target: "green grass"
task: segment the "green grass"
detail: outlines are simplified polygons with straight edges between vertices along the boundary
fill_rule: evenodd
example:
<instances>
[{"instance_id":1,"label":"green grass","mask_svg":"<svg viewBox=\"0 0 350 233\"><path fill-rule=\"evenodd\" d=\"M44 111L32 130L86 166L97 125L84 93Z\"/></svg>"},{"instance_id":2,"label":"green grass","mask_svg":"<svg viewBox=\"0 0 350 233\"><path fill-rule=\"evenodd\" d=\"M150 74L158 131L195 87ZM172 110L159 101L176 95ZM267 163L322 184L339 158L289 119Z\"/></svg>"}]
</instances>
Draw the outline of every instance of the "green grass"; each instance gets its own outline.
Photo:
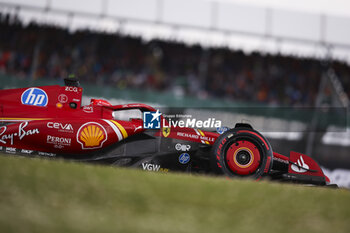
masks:
<instances>
[{"instance_id":1,"label":"green grass","mask_svg":"<svg viewBox=\"0 0 350 233\"><path fill-rule=\"evenodd\" d=\"M0 156L0 232L43 232L48 233L95 232L172 232L176 233L187 232L213 232L217 233L230 232L264 232L268 233L309 232L341 233L350 232L350 192L346 190L262 182L205 177L181 174L161 174L129 169L45 160L4 156Z\"/></svg>"}]
</instances>

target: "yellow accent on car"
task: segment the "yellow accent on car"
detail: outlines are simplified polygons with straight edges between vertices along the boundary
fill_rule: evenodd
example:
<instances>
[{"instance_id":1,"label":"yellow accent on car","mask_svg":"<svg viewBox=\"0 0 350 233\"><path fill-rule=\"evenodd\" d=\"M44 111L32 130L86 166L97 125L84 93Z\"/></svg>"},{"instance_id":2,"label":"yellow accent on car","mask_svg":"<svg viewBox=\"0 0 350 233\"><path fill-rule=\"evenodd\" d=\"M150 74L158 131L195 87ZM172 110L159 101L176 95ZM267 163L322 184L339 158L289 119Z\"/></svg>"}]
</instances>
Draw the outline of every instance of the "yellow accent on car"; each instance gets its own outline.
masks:
<instances>
[{"instance_id":1,"label":"yellow accent on car","mask_svg":"<svg viewBox=\"0 0 350 233\"><path fill-rule=\"evenodd\" d=\"M199 128L198 131L201 135L201 136L205 136L205 135Z\"/></svg>"},{"instance_id":2,"label":"yellow accent on car","mask_svg":"<svg viewBox=\"0 0 350 233\"><path fill-rule=\"evenodd\" d=\"M0 121L25 121L40 120L47 120L52 118L0 118Z\"/></svg>"},{"instance_id":3,"label":"yellow accent on car","mask_svg":"<svg viewBox=\"0 0 350 233\"><path fill-rule=\"evenodd\" d=\"M121 124L116 121L112 120L110 121L113 122L118 128L121 132L123 136L124 139L128 137L127 131L125 129Z\"/></svg>"}]
</instances>

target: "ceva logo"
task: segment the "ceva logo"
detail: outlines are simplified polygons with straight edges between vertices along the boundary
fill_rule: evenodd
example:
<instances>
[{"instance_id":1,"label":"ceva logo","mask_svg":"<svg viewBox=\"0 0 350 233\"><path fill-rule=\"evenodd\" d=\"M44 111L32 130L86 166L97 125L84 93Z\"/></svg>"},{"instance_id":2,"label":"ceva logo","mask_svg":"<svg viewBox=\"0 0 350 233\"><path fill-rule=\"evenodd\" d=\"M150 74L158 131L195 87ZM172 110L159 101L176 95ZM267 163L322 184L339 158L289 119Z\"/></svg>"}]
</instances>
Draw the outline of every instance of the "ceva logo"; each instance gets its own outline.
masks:
<instances>
[{"instance_id":1,"label":"ceva logo","mask_svg":"<svg viewBox=\"0 0 350 233\"><path fill-rule=\"evenodd\" d=\"M48 102L48 97L45 91L41 89L37 88L30 88L28 89L22 93L21 100L22 104L36 106L47 106Z\"/></svg>"},{"instance_id":2,"label":"ceva logo","mask_svg":"<svg viewBox=\"0 0 350 233\"><path fill-rule=\"evenodd\" d=\"M161 114L158 109L156 112L144 112L143 115L143 127L146 129L160 129L161 125Z\"/></svg>"}]
</instances>

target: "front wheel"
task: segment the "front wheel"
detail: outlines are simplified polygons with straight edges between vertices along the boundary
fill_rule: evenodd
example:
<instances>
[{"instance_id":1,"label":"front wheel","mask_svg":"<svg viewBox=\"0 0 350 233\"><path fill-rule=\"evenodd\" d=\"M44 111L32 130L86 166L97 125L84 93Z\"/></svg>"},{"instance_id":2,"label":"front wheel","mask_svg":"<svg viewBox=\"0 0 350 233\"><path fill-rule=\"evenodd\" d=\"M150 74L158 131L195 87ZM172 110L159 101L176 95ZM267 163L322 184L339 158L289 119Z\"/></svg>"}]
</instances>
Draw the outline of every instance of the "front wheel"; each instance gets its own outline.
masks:
<instances>
[{"instance_id":1,"label":"front wheel","mask_svg":"<svg viewBox=\"0 0 350 233\"><path fill-rule=\"evenodd\" d=\"M269 143L261 134L249 127L237 127L226 132L219 137L214 144L212 150L212 165L214 171L233 177L246 177L256 179L260 179L263 175L268 174L272 165L272 158L273 154L271 146Z\"/></svg>"}]
</instances>

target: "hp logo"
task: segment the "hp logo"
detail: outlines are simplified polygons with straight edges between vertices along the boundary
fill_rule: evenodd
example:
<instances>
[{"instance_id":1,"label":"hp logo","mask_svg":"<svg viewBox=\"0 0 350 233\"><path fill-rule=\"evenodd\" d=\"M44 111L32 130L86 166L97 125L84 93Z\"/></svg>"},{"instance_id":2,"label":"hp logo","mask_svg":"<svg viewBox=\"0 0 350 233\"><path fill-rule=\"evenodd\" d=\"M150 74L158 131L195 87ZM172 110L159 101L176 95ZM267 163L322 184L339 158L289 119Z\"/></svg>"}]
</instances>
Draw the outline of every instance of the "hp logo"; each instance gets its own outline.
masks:
<instances>
[{"instance_id":1,"label":"hp logo","mask_svg":"<svg viewBox=\"0 0 350 233\"><path fill-rule=\"evenodd\" d=\"M37 88L29 88L22 94L21 99L22 104L28 105L39 106L46 106L48 103L48 97L46 93L46 92L41 89Z\"/></svg>"},{"instance_id":2,"label":"hp logo","mask_svg":"<svg viewBox=\"0 0 350 233\"><path fill-rule=\"evenodd\" d=\"M182 164L187 164L190 160L190 155L187 153L182 153L179 157L179 162Z\"/></svg>"}]
</instances>

